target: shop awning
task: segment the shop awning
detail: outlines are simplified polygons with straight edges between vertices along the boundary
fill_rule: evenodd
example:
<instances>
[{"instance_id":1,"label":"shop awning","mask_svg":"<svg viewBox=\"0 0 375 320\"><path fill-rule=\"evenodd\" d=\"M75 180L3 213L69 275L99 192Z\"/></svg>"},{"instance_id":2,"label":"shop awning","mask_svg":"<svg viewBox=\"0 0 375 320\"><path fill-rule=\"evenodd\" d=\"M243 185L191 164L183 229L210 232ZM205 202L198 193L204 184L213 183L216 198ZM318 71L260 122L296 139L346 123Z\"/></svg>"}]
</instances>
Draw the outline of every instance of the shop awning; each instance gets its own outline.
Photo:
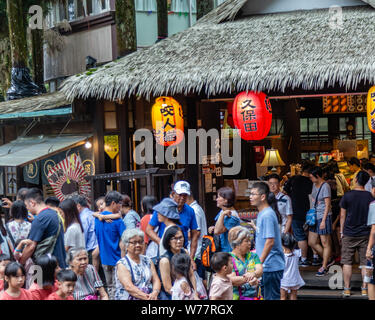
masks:
<instances>
[{"instance_id":1,"label":"shop awning","mask_svg":"<svg viewBox=\"0 0 375 320\"><path fill-rule=\"evenodd\" d=\"M86 140L93 135L88 134L86 135L62 135L58 137L56 136L41 136L35 137L19 138L7 144L0 146L0 166L23 166L31 162L39 160L53 155L70 148L84 144Z\"/></svg>"},{"instance_id":2,"label":"shop awning","mask_svg":"<svg viewBox=\"0 0 375 320\"><path fill-rule=\"evenodd\" d=\"M0 104L0 119L15 119L31 117L54 116L64 115L72 113L72 107L71 102L66 99L65 95L60 92L54 92L36 96L20 99L2 102Z\"/></svg>"}]
</instances>

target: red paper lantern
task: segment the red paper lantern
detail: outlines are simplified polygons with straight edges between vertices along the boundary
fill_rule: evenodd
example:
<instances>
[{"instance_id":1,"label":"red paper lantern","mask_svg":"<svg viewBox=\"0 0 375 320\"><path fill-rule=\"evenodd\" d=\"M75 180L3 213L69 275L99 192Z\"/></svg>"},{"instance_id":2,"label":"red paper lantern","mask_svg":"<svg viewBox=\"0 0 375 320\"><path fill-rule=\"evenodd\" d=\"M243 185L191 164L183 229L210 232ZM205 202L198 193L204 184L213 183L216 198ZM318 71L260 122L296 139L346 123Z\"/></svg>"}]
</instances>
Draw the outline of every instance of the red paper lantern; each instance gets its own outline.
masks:
<instances>
[{"instance_id":1,"label":"red paper lantern","mask_svg":"<svg viewBox=\"0 0 375 320\"><path fill-rule=\"evenodd\" d=\"M233 118L235 126L239 129L241 138L245 140L262 140L267 136L270 130L272 122L272 111L270 102L265 93L261 92L257 93L252 91L246 92L245 91L238 94L235 99L233 105Z\"/></svg>"}]
</instances>

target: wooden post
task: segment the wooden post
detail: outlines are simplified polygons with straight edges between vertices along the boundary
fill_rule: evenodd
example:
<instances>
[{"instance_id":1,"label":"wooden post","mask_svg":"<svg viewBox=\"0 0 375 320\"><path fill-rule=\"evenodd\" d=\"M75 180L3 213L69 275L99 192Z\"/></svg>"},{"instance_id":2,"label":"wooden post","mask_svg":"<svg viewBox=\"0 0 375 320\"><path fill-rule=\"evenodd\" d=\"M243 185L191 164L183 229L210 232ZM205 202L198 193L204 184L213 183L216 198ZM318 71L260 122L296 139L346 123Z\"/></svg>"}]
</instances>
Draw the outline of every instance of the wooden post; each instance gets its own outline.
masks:
<instances>
[{"instance_id":1,"label":"wooden post","mask_svg":"<svg viewBox=\"0 0 375 320\"><path fill-rule=\"evenodd\" d=\"M130 142L129 134L129 127L128 122L129 124L128 108L129 100L127 99L125 103L120 104L116 104L117 108L118 118L120 133L120 171L131 171L130 165L129 156L129 140ZM131 187L128 180L121 180L121 192L130 195Z\"/></svg>"},{"instance_id":2,"label":"wooden post","mask_svg":"<svg viewBox=\"0 0 375 320\"><path fill-rule=\"evenodd\" d=\"M95 168L95 174L105 173L104 142L104 112L103 101L97 101L90 99L87 103L92 106L95 110L94 115L94 125L93 148ZM93 189L94 193L94 198L98 197L105 194L105 185L103 181L97 180L94 184L95 189Z\"/></svg>"}]
</instances>

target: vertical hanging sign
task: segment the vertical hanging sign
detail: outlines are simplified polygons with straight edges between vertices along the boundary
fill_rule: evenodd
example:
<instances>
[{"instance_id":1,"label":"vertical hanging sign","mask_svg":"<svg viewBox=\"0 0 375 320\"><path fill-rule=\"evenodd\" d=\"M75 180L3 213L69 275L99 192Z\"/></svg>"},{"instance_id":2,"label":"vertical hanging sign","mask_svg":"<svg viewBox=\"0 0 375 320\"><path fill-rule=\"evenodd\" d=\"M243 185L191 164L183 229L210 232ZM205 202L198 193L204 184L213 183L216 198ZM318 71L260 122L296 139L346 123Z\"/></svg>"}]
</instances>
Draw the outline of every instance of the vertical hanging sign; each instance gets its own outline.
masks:
<instances>
[{"instance_id":1,"label":"vertical hanging sign","mask_svg":"<svg viewBox=\"0 0 375 320\"><path fill-rule=\"evenodd\" d=\"M367 116L368 126L371 132L375 133L375 86L374 86L369 89L367 97Z\"/></svg>"},{"instance_id":2,"label":"vertical hanging sign","mask_svg":"<svg viewBox=\"0 0 375 320\"><path fill-rule=\"evenodd\" d=\"M110 135L104 137L104 149L105 151L111 159L114 159L117 155L119 152L119 148L118 135Z\"/></svg>"}]
</instances>

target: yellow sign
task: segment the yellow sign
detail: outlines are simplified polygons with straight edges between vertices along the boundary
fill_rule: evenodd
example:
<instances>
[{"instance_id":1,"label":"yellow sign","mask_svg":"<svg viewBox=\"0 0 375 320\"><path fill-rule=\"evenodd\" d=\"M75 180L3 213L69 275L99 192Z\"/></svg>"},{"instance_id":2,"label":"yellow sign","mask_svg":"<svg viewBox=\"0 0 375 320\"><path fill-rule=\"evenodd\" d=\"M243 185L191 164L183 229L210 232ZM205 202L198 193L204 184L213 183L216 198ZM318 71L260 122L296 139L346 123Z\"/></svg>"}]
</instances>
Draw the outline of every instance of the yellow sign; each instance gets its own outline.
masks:
<instances>
[{"instance_id":1,"label":"yellow sign","mask_svg":"<svg viewBox=\"0 0 375 320\"><path fill-rule=\"evenodd\" d=\"M369 89L367 97L367 116L368 126L371 132L375 133L375 86L374 86Z\"/></svg>"},{"instance_id":2,"label":"yellow sign","mask_svg":"<svg viewBox=\"0 0 375 320\"><path fill-rule=\"evenodd\" d=\"M119 148L118 135L111 135L109 136L104 136L104 140L105 144L104 145L104 149L105 151L111 159L114 159L117 155L119 151Z\"/></svg>"}]
</instances>

